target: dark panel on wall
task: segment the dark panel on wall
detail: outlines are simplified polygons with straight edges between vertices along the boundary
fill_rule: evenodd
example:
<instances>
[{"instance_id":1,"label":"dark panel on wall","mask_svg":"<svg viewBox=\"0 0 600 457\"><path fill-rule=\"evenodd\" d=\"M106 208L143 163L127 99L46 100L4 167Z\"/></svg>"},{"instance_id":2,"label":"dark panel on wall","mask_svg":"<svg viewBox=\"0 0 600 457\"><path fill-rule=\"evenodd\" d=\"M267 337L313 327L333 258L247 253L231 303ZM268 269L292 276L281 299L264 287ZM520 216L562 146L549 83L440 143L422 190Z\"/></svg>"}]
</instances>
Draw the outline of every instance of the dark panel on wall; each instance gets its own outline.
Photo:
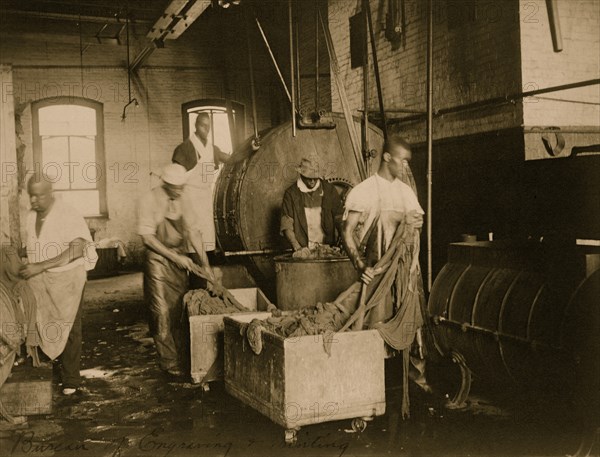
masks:
<instances>
[{"instance_id":1,"label":"dark panel on wall","mask_svg":"<svg viewBox=\"0 0 600 457\"><path fill-rule=\"evenodd\" d=\"M461 234L475 234L480 239L487 239L489 231L494 233L494 239L557 238L564 240L579 238L600 239L600 156L588 156L524 162L523 130L518 128L445 140L434 143L433 185L433 248L434 278L446 261L448 243L460 241ZM427 200L426 187L427 179L426 148L422 145L415 145L411 165L417 184L421 204L425 209ZM426 266L426 239L424 233L422 241L422 265Z\"/></svg>"}]
</instances>

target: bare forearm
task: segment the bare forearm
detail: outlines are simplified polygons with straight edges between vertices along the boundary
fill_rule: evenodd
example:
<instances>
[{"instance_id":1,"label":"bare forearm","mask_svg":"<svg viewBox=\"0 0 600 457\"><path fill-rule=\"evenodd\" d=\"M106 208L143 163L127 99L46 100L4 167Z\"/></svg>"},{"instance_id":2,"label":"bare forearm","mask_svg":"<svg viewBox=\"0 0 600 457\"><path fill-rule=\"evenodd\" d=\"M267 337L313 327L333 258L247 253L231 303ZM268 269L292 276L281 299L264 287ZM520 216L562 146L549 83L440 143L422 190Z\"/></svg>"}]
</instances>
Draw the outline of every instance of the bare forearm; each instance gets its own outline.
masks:
<instances>
[{"instance_id":1,"label":"bare forearm","mask_svg":"<svg viewBox=\"0 0 600 457\"><path fill-rule=\"evenodd\" d=\"M345 250L355 267L358 271L363 271L366 266L361 257L354 235L359 219L359 213L355 212L350 212L347 217L346 221L344 221L343 227L342 238Z\"/></svg>"},{"instance_id":2,"label":"bare forearm","mask_svg":"<svg viewBox=\"0 0 600 457\"><path fill-rule=\"evenodd\" d=\"M88 242L81 238L77 238L70 243L68 248L60 254L52 258L42 262L40 262L40 265L43 269L45 271L51 268L59 267L64 266L82 257L84 253L85 247Z\"/></svg>"},{"instance_id":3,"label":"bare forearm","mask_svg":"<svg viewBox=\"0 0 600 457\"><path fill-rule=\"evenodd\" d=\"M179 254L172 250L167 247L161 242L158 239L155 235L142 235L143 244L149 249L158 254L174 262L176 261L176 258Z\"/></svg>"},{"instance_id":4,"label":"bare forearm","mask_svg":"<svg viewBox=\"0 0 600 457\"><path fill-rule=\"evenodd\" d=\"M297 250L302 248L302 247L298 241L293 230L289 229L284 229L283 231L284 235L291 245L294 250Z\"/></svg>"},{"instance_id":5,"label":"bare forearm","mask_svg":"<svg viewBox=\"0 0 600 457\"><path fill-rule=\"evenodd\" d=\"M189 234L191 244L197 253L200 261L200 266L204 268L208 273L214 277L210 263L208 259L204 246L203 240L200 232L196 231Z\"/></svg>"},{"instance_id":6,"label":"bare forearm","mask_svg":"<svg viewBox=\"0 0 600 457\"><path fill-rule=\"evenodd\" d=\"M361 271L363 270L365 265L361 258L360 253L355 241L352 233L348 233L347 228L343 232L343 237L342 237L344 248L348 256L352 262L356 270Z\"/></svg>"}]
</instances>

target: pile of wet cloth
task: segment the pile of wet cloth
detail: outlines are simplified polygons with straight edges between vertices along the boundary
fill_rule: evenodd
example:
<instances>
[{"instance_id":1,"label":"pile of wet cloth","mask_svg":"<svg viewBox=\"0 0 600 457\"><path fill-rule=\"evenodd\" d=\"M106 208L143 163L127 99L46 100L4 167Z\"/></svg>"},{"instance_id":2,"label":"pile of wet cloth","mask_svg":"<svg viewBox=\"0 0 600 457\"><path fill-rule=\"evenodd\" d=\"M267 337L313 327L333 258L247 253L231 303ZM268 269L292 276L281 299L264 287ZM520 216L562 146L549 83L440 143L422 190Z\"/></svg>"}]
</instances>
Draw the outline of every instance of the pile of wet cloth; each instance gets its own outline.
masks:
<instances>
[{"instance_id":1,"label":"pile of wet cloth","mask_svg":"<svg viewBox=\"0 0 600 457\"><path fill-rule=\"evenodd\" d=\"M300 260L317 260L321 259L342 258L346 255L341 251L339 247L322 244L318 244L311 248L306 247L294 252L292 255L292 258Z\"/></svg>"},{"instance_id":2,"label":"pile of wet cloth","mask_svg":"<svg viewBox=\"0 0 600 457\"><path fill-rule=\"evenodd\" d=\"M206 289L196 289L188 291L183 298L184 305L187 309L189 316L199 315L220 314L228 314L249 311L233 297L229 291L223 287L215 284L210 284Z\"/></svg>"},{"instance_id":3,"label":"pile of wet cloth","mask_svg":"<svg viewBox=\"0 0 600 457\"><path fill-rule=\"evenodd\" d=\"M243 330L251 348L258 355L262 350L262 332L267 331L286 338L299 337L309 335L323 335L323 346L326 353L330 355L333 334L341 330L355 311L358 303L357 297L360 292L360 284L357 283L344 292L332 303L317 303L317 305L288 312L281 316L274 316L263 320L254 318Z\"/></svg>"}]
</instances>

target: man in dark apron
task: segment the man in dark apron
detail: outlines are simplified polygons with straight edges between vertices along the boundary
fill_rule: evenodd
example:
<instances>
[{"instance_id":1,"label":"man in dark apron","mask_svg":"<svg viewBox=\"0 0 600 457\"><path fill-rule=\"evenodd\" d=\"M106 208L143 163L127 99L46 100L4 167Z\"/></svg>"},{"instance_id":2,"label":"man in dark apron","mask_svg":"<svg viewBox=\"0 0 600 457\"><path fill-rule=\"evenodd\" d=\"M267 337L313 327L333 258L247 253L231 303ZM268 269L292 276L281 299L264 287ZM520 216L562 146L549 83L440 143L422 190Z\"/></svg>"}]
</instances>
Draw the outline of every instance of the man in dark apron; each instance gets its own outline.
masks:
<instances>
[{"instance_id":1,"label":"man in dark apron","mask_svg":"<svg viewBox=\"0 0 600 457\"><path fill-rule=\"evenodd\" d=\"M194 265L193 260L185 254L189 243L198 253L199 264L210 279L215 279L203 246L202 236L191 202L185 197L183 192L186 179L186 169L178 164L169 164L164 170L161 176L163 183L141 198L139 210L138 232L148 250L144 270L144 294L151 311L151 330L157 349L161 369L174 376L183 376L183 368L186 364L185 356L187 349L184 344L185 327L182 298L188 289L188 273Z\"/></svg>"}]
</instances>

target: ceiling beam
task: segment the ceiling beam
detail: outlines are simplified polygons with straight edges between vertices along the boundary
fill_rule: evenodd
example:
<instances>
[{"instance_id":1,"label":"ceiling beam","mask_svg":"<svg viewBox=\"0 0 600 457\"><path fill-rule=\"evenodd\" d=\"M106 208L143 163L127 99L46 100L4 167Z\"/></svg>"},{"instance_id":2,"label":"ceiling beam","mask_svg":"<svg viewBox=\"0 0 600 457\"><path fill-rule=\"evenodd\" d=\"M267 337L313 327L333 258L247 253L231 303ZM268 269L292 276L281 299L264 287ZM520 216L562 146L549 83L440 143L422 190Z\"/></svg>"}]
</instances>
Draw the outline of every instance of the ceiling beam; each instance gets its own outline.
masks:
<instances>
[{"instance_id":1,"label":"ceiling beam","mask_svg":"<svg viewBox=\"0 0 600 457\"><path fill-rule=\"evenodd\" d=\"M134 59L130 66L129 71L134 72L143 65L156 48L163 47L165 39L176 39L212 4L212 0L172 0L164 12L157 20L148 33L147 38L151 40L151 44L142 49Z\"/></svg>"},{"instance_id":2,"label":"ceiling beam","mask_svg":"<svg viewBox=\"0 0 600 457\"><path fill-rule=\"evenodd\" d=\"M22 10L6 9L8 10L2 10L2 14L15 15L35 18L68 21L76 21L106 24L107 23L114 23L125 24L125 18L120 18L116 15L112 16L99 16L83 15L64 13L43 12ZM141 19L133 19L132 17L131 22L138 24L151 24L152 21Z\"/></svg>"}]
</instances>

